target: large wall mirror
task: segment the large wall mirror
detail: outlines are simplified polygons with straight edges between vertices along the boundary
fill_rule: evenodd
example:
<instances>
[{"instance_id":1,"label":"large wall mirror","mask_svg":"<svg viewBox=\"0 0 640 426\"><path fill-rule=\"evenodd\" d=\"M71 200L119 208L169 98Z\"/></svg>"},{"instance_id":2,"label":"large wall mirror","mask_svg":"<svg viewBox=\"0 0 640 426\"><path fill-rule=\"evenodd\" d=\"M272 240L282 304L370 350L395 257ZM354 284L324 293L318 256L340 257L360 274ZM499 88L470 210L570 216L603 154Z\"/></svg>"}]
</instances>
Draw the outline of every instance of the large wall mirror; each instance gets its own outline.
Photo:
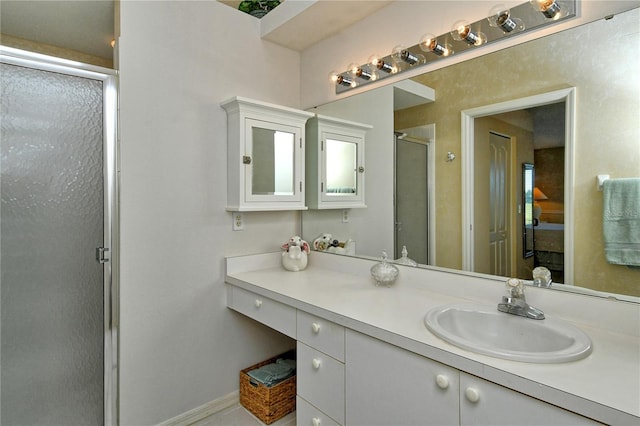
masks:
<instances>
[{"instance_id":1,"label":"large wall mirror","mask_svg":"<svg viewBox=\"0 0 640 426\"><path fill-rule=\"evenodd\" d=\"M506 261L507 269L489 269L493 261L476 261L472 272L529 279L533 268L540 263L555 271L555 287L574 291L581 288L592 294L640 296L640 269L608 264L604 256L602 228L602 193L597 190L596 175L607 174L614 178L640 177L640 44L640 13L637 6L631 10L417 76L410 80L435 89L435 99L409 107L393 108L398 95L391 84L317 107L316 112L374 125L367 134L366 157L369 172L366 177L367 209L351 210L348 223L342 223L340 211L311 211L302 213L303 237L310 241L321 233L330 233L338 240L354 239L357 256L379 258L382 249L394 254L396 242L395 202L401 193L394 194L394 171L399 168L410 170L416 166L403 166L394 155L398 133L428 147L425 152L430 154L416 174L426 194L424 202L416 203L412 213L428 222L428 234L421 238L429 252L428 256L421 255L420 265L465 270L463 259L468 239L463 234L464 177L463 163L472 163L476 188L473 193L477 216L474 225L475 242L490 239L489 215L494 201L488 181L491 165L477 156L479 151L489 158L489 146L502 146L509 149L503 171L508 188L504 192L506 243L512 260ZM472 162L466 157L462 145L462 112L492 105L563 90L572 92L571 96L520 109L475 119L475 132L483 131L487 141L474 140L475 154ZM532 164L535 168L531 206L535 226L532 240L523 231L524 215L528 210L523 190L522 163ZM571 259L571 272L564 277L566 258ZM474 250L483 254L490 253L489 246ZM534 256L522 256L530 248ZM413 247L407 246L410 259Z\"/></svg>"}]
</instances>

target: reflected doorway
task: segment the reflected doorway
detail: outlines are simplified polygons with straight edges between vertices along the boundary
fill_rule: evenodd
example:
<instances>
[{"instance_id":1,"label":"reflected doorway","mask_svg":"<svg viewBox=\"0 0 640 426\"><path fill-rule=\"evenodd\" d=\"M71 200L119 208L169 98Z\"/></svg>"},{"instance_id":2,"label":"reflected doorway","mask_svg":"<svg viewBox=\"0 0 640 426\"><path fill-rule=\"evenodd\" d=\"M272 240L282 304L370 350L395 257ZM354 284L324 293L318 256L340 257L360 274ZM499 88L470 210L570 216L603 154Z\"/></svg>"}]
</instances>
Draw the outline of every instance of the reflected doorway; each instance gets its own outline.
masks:
<instances>
[{"instance_id":1,"label":"reflected doorway","mask_svg":"<svg viewBox=\"0 0 640 426\"><path fill-rule=\"evenodd\" d=\"M434 209L435 209L433 192L435 175L434 158L433 154L435 133L435 124L402 130L395 133L394 160L394 259L402 257L403 247L407 249L409 258L420 264L435 264L435 241L433 229L435 218Z\"/></svg>"},{"instance_id":2,"label":"reflected doorway","mask_svg":"<svg viewBox=\"0 0 640 426\"><path fill-rule=\"evenodd\" d=\"M512 148L509 177L511 188L507 224L512 224L511 247L511 272L496 272L497 275L531 279L531 270L537 266L544 266L550 269L555 283L571 283L573 276L573 197L569 189L573 187L573 165L575 89L571 88L462 111L463 181L463 270L490 273L490 262L479 262L480 251L490 245L480 245L489 227L478 208L477 198L489 200L489 184L484 184L489 178L489 165L478 162L478 153L484 150L479 135L492 132L510 135ZM549 188L554 196L545 198L536 198L537 210L543 208L535 230L534 258L524 256L522 223L523 205L522 194L516 189L522 187L522 175L513 171L520 171L522 163L534 163L537 171L535 185L538 190L543 186ZM516 122L524 116L529 116L529 130ZM549 175L544 172L545 168L549 170Z\"/></svg>"}]
</instances>

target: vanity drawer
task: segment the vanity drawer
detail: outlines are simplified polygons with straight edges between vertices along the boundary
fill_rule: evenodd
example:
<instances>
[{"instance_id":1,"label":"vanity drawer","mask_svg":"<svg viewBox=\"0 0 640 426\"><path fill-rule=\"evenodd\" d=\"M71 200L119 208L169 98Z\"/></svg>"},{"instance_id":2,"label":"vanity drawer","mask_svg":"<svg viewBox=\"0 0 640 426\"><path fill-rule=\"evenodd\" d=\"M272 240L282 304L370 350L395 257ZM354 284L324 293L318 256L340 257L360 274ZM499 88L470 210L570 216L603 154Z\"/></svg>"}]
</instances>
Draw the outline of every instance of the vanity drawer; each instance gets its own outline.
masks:
<instances>
[{"instance_id":1,"label":"vanity drawer","mask_svg":"<svg viewBox=\"0 0 640 426\"><path fill-rule=\"evenodd\" d=\"M328 416L298 396L296 400L296 424L300 426L340 426L340 424L336 422Z\"/></svg>"},{"instance_id":2,"label":"vanity drawer","mask_svg":"<svg viewBox=\"0 0 640 426\"><path fill-rule=\"evenodd\" d=\"M252 292L233 286L228 286L228 299L227 304L229 308L233 309L270 327L292 338L296 338L296 309Z\"/></svg>"},{"instance_id":3,"label":"vanity drawer","mask_svg":"<svg viewBox=\"0 0 640 426\"><path fill-rule=\"evenodd\" d=\"M344 364L327 355L308 346L298 340L297 347L297 394L340 424L344 424L345 412L345 373Z\"/></svg>"},{"instance_id":4,"label":"vanity drawer","mask_svg":"<svg viewBox=\"0 0 640 426\"><path fill-rule=\"evenodd\" d=\"M302 311L298 311L297 316L297 340L298 340L318 350L323 352L340 361L344 362L345 331L344 327L334 323L312 315Z\"/></svg>"}]
</instances>

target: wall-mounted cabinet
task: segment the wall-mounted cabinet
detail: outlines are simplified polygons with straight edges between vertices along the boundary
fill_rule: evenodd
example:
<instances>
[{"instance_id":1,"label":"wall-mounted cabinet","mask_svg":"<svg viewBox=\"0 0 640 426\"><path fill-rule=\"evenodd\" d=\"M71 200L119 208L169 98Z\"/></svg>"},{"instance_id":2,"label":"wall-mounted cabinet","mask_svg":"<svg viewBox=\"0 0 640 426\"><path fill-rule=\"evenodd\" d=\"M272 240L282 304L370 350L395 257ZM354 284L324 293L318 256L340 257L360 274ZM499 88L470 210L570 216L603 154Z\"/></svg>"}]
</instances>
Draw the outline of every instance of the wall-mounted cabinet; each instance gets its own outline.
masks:
<instances>
[{"instance_id":1,"label":"wall-mounted cabinet","mask_svg":"<svg viewBox=\"0 0 640 426\"><path fill-rule=\"evenodd\" d=\"M328 209L365 208L365 174L364 153L366 132L373 126L321 115L316 115L306 123L307 137L306 162L307 169L306 178L307 202L310 209Z\"/></svg>"},{"instance_id":2,"label":"wall-mounted cabinet","mask_svg":"<svg viewBox=\"0 0 640 426\"><path fill-rule=\"evenodd\" d=\"M227 211L237 211L305 210L304 182L305 170L305 123L314 114L303 111L240 97L235 97L221 103L227 114Z\"/></svg>"}]
</instances>

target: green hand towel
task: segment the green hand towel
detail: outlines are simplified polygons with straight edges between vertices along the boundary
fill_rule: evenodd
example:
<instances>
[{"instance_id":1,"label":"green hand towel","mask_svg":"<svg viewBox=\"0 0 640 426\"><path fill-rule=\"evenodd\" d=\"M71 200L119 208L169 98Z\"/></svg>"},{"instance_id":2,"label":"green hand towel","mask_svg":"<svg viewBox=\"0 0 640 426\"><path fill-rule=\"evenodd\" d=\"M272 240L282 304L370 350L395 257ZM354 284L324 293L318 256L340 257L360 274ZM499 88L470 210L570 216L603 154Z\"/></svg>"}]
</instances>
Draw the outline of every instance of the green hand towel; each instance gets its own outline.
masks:
<instances>
[{"instance_id":1,"label":"green hand towel","mask_svg":"<svg viewBox=\"0 0 640 426\"><path fill-rule=\"evenodd\" d=\"M603 184L603 226L605 255L607 262L614 264L640 267L640 178L626 178L624 179L608 179Z\"/></svg>"}]
</instances>

